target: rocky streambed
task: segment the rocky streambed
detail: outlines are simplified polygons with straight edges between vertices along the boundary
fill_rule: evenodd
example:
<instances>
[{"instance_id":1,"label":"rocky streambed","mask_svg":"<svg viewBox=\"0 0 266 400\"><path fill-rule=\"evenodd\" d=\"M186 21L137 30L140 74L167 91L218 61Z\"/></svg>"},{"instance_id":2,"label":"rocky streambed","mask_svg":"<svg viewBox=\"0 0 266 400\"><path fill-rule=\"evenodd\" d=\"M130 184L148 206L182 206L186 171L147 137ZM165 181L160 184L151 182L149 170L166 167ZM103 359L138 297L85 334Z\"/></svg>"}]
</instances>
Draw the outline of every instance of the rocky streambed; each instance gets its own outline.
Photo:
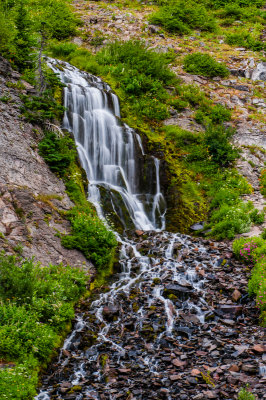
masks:
<instances>
[{"instance_id":1,"label":"rocky streambed","mask_svg":"<svg viewBox=\"0 0 266 400\"><path fill-rule=\"evenodd\" d=\"M248 384L259 399L265 398L265 348L263 344L263 329L258 326L256 305L246 294L246 272L243 266L233 259L227 245L177 234L150 232L122 243L120 265L121 271L113 277L110 286L103 287L89 299L80 302L72 333L66 340L58 358L50 367L43 379L43 387L37 400L55 399L78 400L101 399L216 399L236 399L239 388Z\"/></svg>"}]
</instances>

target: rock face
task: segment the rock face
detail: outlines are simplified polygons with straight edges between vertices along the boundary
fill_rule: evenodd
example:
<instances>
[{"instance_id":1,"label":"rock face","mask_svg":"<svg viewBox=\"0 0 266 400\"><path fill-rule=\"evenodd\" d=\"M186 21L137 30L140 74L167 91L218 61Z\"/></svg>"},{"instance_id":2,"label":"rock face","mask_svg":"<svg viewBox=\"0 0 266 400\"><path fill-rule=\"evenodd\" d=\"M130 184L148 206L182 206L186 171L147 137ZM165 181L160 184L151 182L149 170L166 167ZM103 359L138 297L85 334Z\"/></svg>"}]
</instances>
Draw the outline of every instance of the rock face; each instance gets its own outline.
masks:
<instances>
[{"instance_id":1,"label":"rock face","mask_svg":"<svg viewBox=\"0 0 266 400\"><path fill-rule=\"evenodd\" d=\"M57 264L62 262L73 266L84 265L91 266L80 252L64 249L61 245L60 238L55 236L56 232L69 232L70 224L60 216L58 210L69 210L73 205L65 193L65 187L62 181L53 174L38 153L38 143L42 134L40 128L25 122L20 113L21 101L19 97L20 91L15 87L20 77L18 73L13 71L8 63L0 57L0 97L8 100L0 102L0 223L1 241L0 245L5 251L13 253L19 246L19 252L23 251L23 256L27 257L36 256L36 260L45 265L50 263ZM33 89L29 88L21 91L25 93Z\"/></svg>"}]
</instances>

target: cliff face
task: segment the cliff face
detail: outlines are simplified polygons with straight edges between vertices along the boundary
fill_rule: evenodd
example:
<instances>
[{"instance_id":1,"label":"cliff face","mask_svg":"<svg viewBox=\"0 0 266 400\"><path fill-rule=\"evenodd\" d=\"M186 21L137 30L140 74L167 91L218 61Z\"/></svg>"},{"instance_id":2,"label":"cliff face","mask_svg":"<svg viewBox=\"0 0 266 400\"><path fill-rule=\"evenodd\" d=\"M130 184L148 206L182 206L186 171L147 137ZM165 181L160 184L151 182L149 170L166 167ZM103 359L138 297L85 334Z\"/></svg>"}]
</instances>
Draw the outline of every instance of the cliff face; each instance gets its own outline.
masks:
<instances>
[{"instance_id":1,"label":"cliff face","mask_svg":"<svg viewBox=\"0 0 266 400\"><path fill-rule=\"evenodd\" d=\"M61 263L76 266L85 265L90 268L92 266L79 251L66 249L61 246L60 238L56 236L57 232L70 233L70 224L61 216L60 211L69 210L73 205L65 192L65 187L62 181L53 174L38 153L38 143L42 134L40 128L25 122L20 112L21 101L19 95L20 93L32 90L29 84L25 84L26 89L22 89L17 85L20 75L12 70L5 59L0 58L0 184L0 247L9 253L20 252L25 257L34 257L44 265Z\"/></svg>"}]
</instances>

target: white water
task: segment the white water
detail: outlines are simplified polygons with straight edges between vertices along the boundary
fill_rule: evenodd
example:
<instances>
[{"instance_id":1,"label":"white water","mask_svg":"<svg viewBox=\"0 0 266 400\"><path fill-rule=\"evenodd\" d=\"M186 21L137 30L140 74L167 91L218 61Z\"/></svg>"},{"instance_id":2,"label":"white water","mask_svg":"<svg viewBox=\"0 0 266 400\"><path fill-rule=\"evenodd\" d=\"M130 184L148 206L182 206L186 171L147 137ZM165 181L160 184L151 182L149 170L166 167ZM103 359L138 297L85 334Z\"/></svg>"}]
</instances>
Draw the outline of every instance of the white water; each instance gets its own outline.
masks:
<instances>
[{"instance_id":1,"label":"white water","mask_svg":"<svg viewBox=\"0 0 266 400\"><path fill-rule=\"evenodd\" d=\"M60 75L61 80L66 86L64 90L64 105L67 110L64 116L63 127L73 133L82 165L86 172L89 183L89 200L97 205L99 211L99 205L102 201L102 191L106 193L117 216L126 229L128 224L126 220L128 215L136 229L147 230L165 229L165 202L160 188L159 169L159 160L154 157L145 156L140 138L135 131L119 121L120 113L119 102L117 97L111 90L109 86L105 84L98 78L80 71L67 63L60 63L60 70L58 66L58 61L50 60L49 64L52 69ZM121 208L121 202L125 205Z\"/></svg>"}]
</instances>

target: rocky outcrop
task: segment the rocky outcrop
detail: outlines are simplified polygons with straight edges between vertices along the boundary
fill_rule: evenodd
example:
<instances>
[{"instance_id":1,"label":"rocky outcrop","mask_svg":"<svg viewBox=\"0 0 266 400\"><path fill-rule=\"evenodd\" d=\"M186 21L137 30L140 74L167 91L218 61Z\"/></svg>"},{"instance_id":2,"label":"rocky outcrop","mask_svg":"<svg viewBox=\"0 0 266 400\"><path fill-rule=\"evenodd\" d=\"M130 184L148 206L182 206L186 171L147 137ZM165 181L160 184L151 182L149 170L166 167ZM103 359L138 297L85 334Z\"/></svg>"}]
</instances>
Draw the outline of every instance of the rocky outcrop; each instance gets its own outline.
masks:
<instances>
[{"instance_id":1,"label":"rocky outcrop","mask_svg":"<svg viewBox=\"0 0 266 400\"><path fill-rule=\"evenodd\" d=\"M0 247L9 253L20 252L26 257L34 257L44 265L51 263L55 264L62 263L75 266L84 265L91 268L91 265L80 252L63 248L60 239L56 234L60 232L66 233L70 232L70 224L62 217L60 212L70 209L73 205L65 192L65 187L62 181L53 174L38 153L38 142L42 135L41 129L26 122L20 114L21 101L19 94L35 90L29 85L23 87L20 83L20 75L12 70L8 62L0 58L0 178L0 230L1 234L0 241Z\"/></svg>"}]
</instances>

